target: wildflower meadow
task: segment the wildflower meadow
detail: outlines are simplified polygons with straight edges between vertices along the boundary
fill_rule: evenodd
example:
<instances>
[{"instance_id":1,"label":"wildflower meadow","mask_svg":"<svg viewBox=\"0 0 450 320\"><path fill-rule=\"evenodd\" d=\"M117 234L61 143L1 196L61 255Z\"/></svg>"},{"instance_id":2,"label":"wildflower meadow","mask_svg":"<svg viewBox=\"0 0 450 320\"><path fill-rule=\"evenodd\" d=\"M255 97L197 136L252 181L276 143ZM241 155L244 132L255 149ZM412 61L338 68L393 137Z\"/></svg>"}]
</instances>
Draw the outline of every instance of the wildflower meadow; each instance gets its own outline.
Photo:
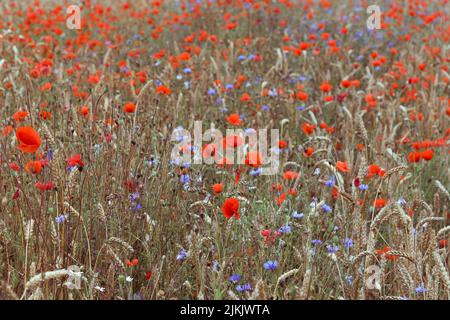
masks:
<instances>
[{"instance_id":1,"label":"wildflower meadow","mask_svg":"<svg viewBox=\"0 0 450 320\"><path fill-rule=\"evenodd\" d=\"M446 0L141 0L95 1L0 0L0 300L450 300L449 252L450 219L450 2Z\"/></svg>"}]
</instances>

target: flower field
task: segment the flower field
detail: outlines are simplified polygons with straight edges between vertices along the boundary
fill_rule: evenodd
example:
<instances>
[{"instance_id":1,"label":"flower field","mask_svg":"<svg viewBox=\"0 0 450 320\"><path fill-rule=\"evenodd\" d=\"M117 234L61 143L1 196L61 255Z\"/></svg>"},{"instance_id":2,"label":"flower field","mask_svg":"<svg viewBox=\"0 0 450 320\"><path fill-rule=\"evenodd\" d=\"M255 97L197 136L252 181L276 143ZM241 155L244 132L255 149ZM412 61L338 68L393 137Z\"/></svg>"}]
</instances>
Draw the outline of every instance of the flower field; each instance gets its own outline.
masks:
<instances>
[{"instance_id":1,"label":"flower field","mask_svg":"<svg viewBox=\"0 0 450 320\"><path fill-rule=\"evenodd\" d=\"M267 0L13 1L0 1L0 299L115 300L159 299L252 300L450 300L449 251L450 219L450 2L446 0L389 1Z\"/></svg>"}]
</instances>

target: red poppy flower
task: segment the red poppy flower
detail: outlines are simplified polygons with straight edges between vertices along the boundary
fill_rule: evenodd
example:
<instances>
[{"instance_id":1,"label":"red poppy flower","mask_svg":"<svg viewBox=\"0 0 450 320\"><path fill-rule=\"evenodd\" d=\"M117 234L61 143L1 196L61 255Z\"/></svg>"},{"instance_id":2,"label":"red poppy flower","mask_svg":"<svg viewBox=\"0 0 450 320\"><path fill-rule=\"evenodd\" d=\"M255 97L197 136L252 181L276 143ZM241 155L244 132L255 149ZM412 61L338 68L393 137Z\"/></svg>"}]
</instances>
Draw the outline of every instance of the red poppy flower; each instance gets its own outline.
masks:
<instances>
[{"instance_id":1,"label":"red poppy flower","mask_svg":"<svg viewBox=\"0 0 450 320\"><path fill-rule=\"evenodd\" d=\"M136 259L134 259L130 261L129 259L125 259L127 260L125 261L127 265L127 266L132 267L138 265L138 261L139 263L138 259L134 258Z\"/></svg>"},{"instance_id":2,"label":"red poppy flower","mask_svg":"<svg viewBox=\"0 0 450 320\"><path fill-rule=\"evenodd\" d=\"M276 198L276 203L278 206L282 206L280 205L285 201L286 197L286 193L282 193L279 197Z\"/></svg>"},{"instance_id":3,"label":"red poppy flower","mask_svg":"<svg viewBox=\"0 0 450 320\"><path fill-rule=\"evenodd\" d=\"M240 99L241 102L246 102L251 100L251 96L247 93L243 93Z\"/></svg>"},{"instance_id":4,"label":"red poppy flower","mask_svg":"<svg viewBox=\"0 0 450 320\"><path fill-rule=\"evenodd\" d=\"M298 175L299 175L298 172L292 171L285 171L283 174L283 179L286 180L293 180L297 179Z\"/></svg>"},{"instance_id":5,"label":"red poppy flower","mask_svg":"<svg viewBox=\"0 0 450 320\"><path fill-rule=\"evenodd\" d=\"M134 104L135 103L130 102L126 103L124 107L124 111L127 113L134 113L136 109L136 105Z\"/></svg>"},{"instance_id":6,"label":"red poppy flower","mask_svg":"<svg viewBox=\"0 0 450 320\"><path fill-rule=\"evenodd\" d=\"M234 215L236 219L239 219L239 210L238 212L239 206L239 200L235 198L227 198L223 204L222 208L222 212L226 218L230 218Z\"/></svg>"},{"instance_id":7,"label":"red poppy flower","mask_svg":"<svg viewBox=\"0 0 450 320\"><path fill-rule=\"evenodd\" d=\"M3 136L7 136L8 135L14 131L13 127L10 125L7 126L6 125L2 131Z\"/></svg>"},{"instance_id":8,"label":"red poppy flower","mask_svg":"<svg viewBox=\"0 0 450 320\"><path fill-rule=\"evenodd\" d=\"M382 208L387 204L387 200L380 198L379 198L374 201L374 205L377 209L381 209Z\"/></svg>"},{"instance_id":9,"label":"red poppy flower","mask_svg":"<svg viewBox=\"0 0 450 320\"><path fill-rule=\"evenodd\" d=\"M49 84L48 82L44 84L40 89L42 92L51 90L52 86L50 82Z\"/></svg>"},{"instance_id":10,"label":"red poppy flower","mask_svg":"<svg viewBox=\"0 0 450 320\"><path fill-rule=\"evenodd\" d=\"M421 157L421 153L419 152L411 152L408 157L409 162L413 163L418 162L420 161Z\"/></svg>"},{"instance_id":11,"label":"red poppy flower","mask_svg":"<svg viewBox=\"0 0 450 320\"><path fill-rule=\"evenodd\" d=\"M352 84L353 83L349 80L345 79L341 81L341 83L342 87L347 88L349 88Z\"/></svg>"},{"instance_id":12,"label":"red poppy flower","mask_svg":"<svg viewBox=\"0 0 450 320\"><path fill-rule=\"evenodd\" d=\"M89 108L86 106L82 106L80 110L81 114L85 117L87 117L89 113Z\"/></svg>"},{"instance_id":13,"label":"red poppy flower","mask_svg":"<svg viewBox=\"0 0 450 320\"><path fill-rule=\"evenodd\" d=\"M324 82L323 82L320 87L320 90L323 92L330 92L332 89L332 85L328 83Z\"/></svg>"},{"instance_id":14,"label":"red poppy flower","mask_svg":"<svg viewBox=\"0 0 450 320\"><path fill-rule=\"evenodd\" d=\"M245 161L245 165L246 164L252 167L256 168L262 165L262 157L260 153L256 151L249 151L247 154Z\"/></svg>"},{"instance_id":15,"label":"red poppy flower","mask_svg":"<svg viewBox=\"0 0 450 320\"><path fill-rule=\"evenodd\" d=\"M31 127L19 127L16 131L16 138L19 140L20 144L18 148L25 153L33 153L37 151L40 146L41 142L41 140L39 134Z\"/></svg>"},{"instance_id":16,"label":"red poppy flower","mask_svg":"<svg viewBox=\"0 0 450 320\"><path fill-rule=\"evenodd\" d=\"M242 122L241 118L240 118L239 114L233 114L229 115L226 119L230 124L237 126L241 124Z\"/></svg>"},{"instance_id":17,"label":"red poppy flower","mask_svg":"<svg viewBox=\"0 0 450 320\"><path fill-rule=\"evenodd\" d=\"M55 187L54 183L50 181L51 182L44 183L40 182L36 182L35 185L36 187L42 191L46 191L51 190Z\"/></svg>"},{"instance_id":18,"label":"red poppy flower","mask_svg":"<svg viewBox=\"0 0 450 320\"><path fill-rule=\"evenodd\" d=\"M81 160L81 155L79 154L75 154L75 155L67 159L68 165L71 167L77 166L77 165L82 168L83 166L84 168L84 164Z\"/></svg>"},{"instance_id":19,"label":"red poppy flower","mask_svg":"<svg viewBox=\"0 0 450 320\"><path fill-rule=\"evenodd\" d=\"M28 118L29 113L28 112L19 110L13 114L12 118L15 122L19 122L24 121L27 116Z\"/></svg>"},{"instance_id":20,"label":"red poppy flower","mask_svg":"<svg viewBox=\"0 0 450 320\"><path fill-rule=\"evenodd\" d=\"M38 174L40 173L42 169L42 165L40 161L30 161L26 164L25 169L28 173L36 174Z\"/></svg>"},{"instance_id":21,"label":"red poppy flower","mask_svg":"<svg viewBox=\"0 0 450 320\"><path fill-rule=\"evenodd\" d=\"M10 169L11 169L18 172L22 169L20 167L17 163L13 162L9 164Z\"/></svg>"},{"instance_id":22,"label":"red poppy flower","mask_svg":"<svg viewBox=\"0 0 450 320\"><path fill-rule=\"evenodd\" d=\"M161 85L156 88L156 93L159 93L165 95L169 95L171 93L171 89L163 85Z\"/></svg>"},{"instance_id":23,"label":"red poppy flower","mask_svg":"<svg viewBox=\"0 0 450 320\"><path fill-rule=\"evenodd\" d=\"M347 162L337 161L336 164L336 169L337 167L338 171L343 172L347 172L351 169L348 168L348 166Z\"/></svg>"},{"instance_id":24,"label":"red poppy flower","mask_svg":"<svg viewBox=\"0 0 450 320\"><path fill-rule=\"evenodd\" d=\"M217 194L221 193L223 188L223 184L221 183L217 183L212 186L212 187L215 193Z\"/></svg>"},{"instance_id":25,"label":"red poppy flower","mask_svg":"<svg viewBox=\"0 0 450 320\"><path fill-rule=\"evenodd\" d=\"M300 91L296 93L296 95L297 99L303 101L307 101L308 99L308 94L305 92Z\"/></svg>"},{"instance_id":26,"label":"red poppy flower","mask_svg":"<svg viewBox=\"0 0 450 320\"><path fill-rule=\"evenodd\" d=\"M302 125L302 129L303 131L306 135L310 135L314 132L315 126L311 124L307 123L303 123Z\"/></svg>"},{"instance_id":27,"label":"red poppy flower","mask_svg":"<svg viewBox=\"0 0 450 320\"><path fill-rule=\"evenodd\" d=\"M284 140L280 140L278 144L278 147L281 149L285 149L288 145L286 141Z\"/></svg>"},{"instance_id":28,"label":"red poppy flower","mask_svg":"<svg viewBox=\"0 0 450 320\"><path fill-rule=\"evenodd\" d=\"M367 177L369 178L375 175L378 175L379 174L381 170L379 166L374 164L370 165L369 165Z\"/></svg>"},{"instance_id":29,"label":"red poppy flower","mask_svg":"<svg viewBox=\"0 0 450 320\"><path fill-rule=\"evenodd\" d=\"M303 154L304 154L305 157L309 157L313 154L314 150L314 148L313 147L310 147L306 148L306 149Z\"/></svg>"},{"instance_id":30,"label":"red poppy flower","mask_svg":"<svg viewBox=\"0 0 450 320\"><path fill-rule=\"evenodd\" d=\"M433 150L429 149L427 150L425 150L421 152L421 156L425 161L429 161L433 158L434 152Z\"/></svg>"},{"instance_id":31,"label":"red poppy flower","mask_svg":"<svg viewBox=\"0 0 450 320\"><path fill-rule=\"evenodd\" d=\"M392 249L390 247L386 246L382 249L375 250L375 254L379 256L384 255L385 255L386 258L391 261L395 261L398 257L398 255L389 254L389 253Z\"/></svg>"}]
</instances>

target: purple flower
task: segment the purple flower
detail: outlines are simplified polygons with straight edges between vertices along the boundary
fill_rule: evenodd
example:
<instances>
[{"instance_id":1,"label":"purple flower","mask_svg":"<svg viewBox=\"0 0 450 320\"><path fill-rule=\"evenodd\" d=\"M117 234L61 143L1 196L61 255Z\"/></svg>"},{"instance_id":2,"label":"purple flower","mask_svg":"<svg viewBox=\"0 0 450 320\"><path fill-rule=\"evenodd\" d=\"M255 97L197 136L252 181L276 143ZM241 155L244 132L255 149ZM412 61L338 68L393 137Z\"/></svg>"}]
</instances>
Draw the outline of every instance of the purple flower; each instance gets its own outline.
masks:
<instances>
[{"instance_id":1,"label":"purple flower","mask_svg":"<svg viewBox=\"0 0 450 320\"><path fill-rule=\"evenodd\" d=\"M250 175L254 177L257 176L261 175L262 171L262 169L260 168L255 168L257 169L253 169L250 171Z\"/></svg>"},{"instance_id":2,"label":"purple flower","mask_svg":"<svg viewBox=\"0 0 450 320\"><path fill-rule=\"evenodd\" d=\"M178 254L176 258L177 260L182 261L187 257L187 252L183 249L181 249Z\"/></svg>"},{"instance_id":3,"label":"purple flower","mask_svg":"<svg viewBox=\"0 0 450 320\"><path fill-rule=\"evenodd\" d=\"M53 158L53 152L50 148L47 152L46 156L46 160L51 161Z\"/></svg>"},{"instance_id":4,"label":"purple flower","mask_svg":"<svg viewBox=\"0 0 450 320\"><path fill-rule=\"evenodd\" d=\"M333 178L331 178L325 182L325 185L328 187L333 187L335 183L335 179Z\"/></svg>"},{"instance_id":5,"label":"purple flower","mask_svg":"<svg viewBox=\"0 0 450 320\"><path fill-rule=\"evenodd\" d=\"M401 197L397 202L400 206L405 206L407 203L405 199Z\"/></svg>"},{"instance_id":6,"label":"purple flower","mask_svg":"<svg viewBox=\"0 0 450 320\"><path fill-rule=\"evenodd\" d=\"M270 260L265 263L264 264L263 266L265 270L268 270L273 271L278 267L278 263L275 261Z\"/></svg>"},{"instance_id":7,"label":"purple flower","mask_svg":"<svg viewBox=\"0 0 450 320\"><path fill-rule=\"evenodd\" d=\"M188 184L190 181L190 176L187 174L183 174L182 176L181 174L180 181L183 184Z\"/></svg>"},{"instance_id":8,"label":"purple flower","mask_svg":"<svg viewBox=\"0 0 450 320\"><path fill-rule=\"evenodd\" d=\"M276 89L274 88L273 88L269 90L268 95L271 97L276 97L278 94Z\"/></svg>"},{"instance_id":9,"label":"purple flower","mask_svg":"<svg viewBox=\"0 0 450 320\"><path fill-rule=\"evenodd\" d=\"M292 213L292 217L296 219L300 219L304 217L304 214L303 213L299 213L296 211Z\"/></svg>"},{"instance_id":10,"label":"purple flower","mask_svg":"<svg viewBox=\"0 0 450 320\"><path fill-rule=\"evenodd\" d=\"M327 253L335 253L339 250L339 246L337 245L326 245L326 249Z\"/></svg>"},{"instance_id":11,"label":"purple flower","mask_svg":"<svg viewBox=\"0 0 450 320\"><path fill-rule=\"evenodd\" d=\"M332 212L332 208L328 205L327 204L323 204L321 208L322 211L328 213Z\"/></svg>"},{"instance_id":12,"label":"purple flower","mask_svg":"<svg viewBox=\"0 0 450 320\"><path fill-rule=\"evenodd\" d=\"M138 199L140 196L139 192L135 192L129 195L129 197L130 201L134 201Z\"/></svg>"},{"instance_id":13,"label":"purple flower","mask_svg":"<svg viewBox=\"0 0 450 320\"><path fill-rule=\"evenodd\" d=\"M359 188L361 191L365 191L368 190L369 186L368 188L368 185L364 184L360 184L359 187Z\"/></svg>"},{"instance_id":14,"label":"purple flower","mask_svg":"<svg viewBox=\"0 0 450 320\"><path fill-rule=\"evenodd\" d=\"M278 231L282 233L290 233L291 231L291 226L287 224L285 225L281 227L280 227Z\"/></svg>"},{"instance_id":15,"label":"purple flower","mask_svg":"<svg viewBox=\"0 0 450 320\"><path fill-rule=\"evenodd\" d=\"M67 214L65 215L61 214L61 215L55 217L55 221L57 224L61 224L62 223L68 219L68 215Z\"/></svg>"},{"instance_id":16,"label":"purple flower","mask_svg":"<svg viewBox=\"0 0 450 320\"><path fill-rule=\"evenodd\" d=\"M241 275L235 274L234 274L230 276L229 279L230 282L235 283L239 282L241 279Z\"/></svg>"},{"instance_id":17,"label":"purple flower","mask_svg":"<svg viewBox=\"0 0 450 320\"><path fill-rule=\"evenodd\" d=\"M323 242L319 239L315 239L311 241L313 243L311 244L317 245L321 245L322 243Z\"/></svg>"},{"instance_id":18,"label":"purple flower","mask_svg":"<svg viewBox=\"0 0 450 320\"><path fill-rule=\"evenodd\" d=\"M344 247L349 248L353 246L353 240L350 238L345 238L343 241L343 243Z\"/></svg>"},{"instance_id":19,"label":"purple flower","mask_svg":"<svg viewBox=\"0 0 450 320\"><path fill-rule=\"evenodd\" d=\"M416 288L415 291L418 294L422 294L428 291L426 287L422 284Z\"/></svg>"},{"instance_id":20,"label":"purple flower","mask_svg":"<svg viewBox=\"0 0 450 320\"><path fill-rule=\"evenodd\" d=\"M236 286L236 290L239 292L243 292L252 290L251 285L249 283L242 285L238 285Z\"/></svg>"},{"instance_id":21,"label":"purple flower","mask_svg":"<svg viewBox=\"0 0 450 320\"><path fill-rule=\"evenodd\" d=\"M352 285L353 281L353 277L351 275L347 275L345 278L348 284L351 285Z\"/></svg>"}]
</instances>

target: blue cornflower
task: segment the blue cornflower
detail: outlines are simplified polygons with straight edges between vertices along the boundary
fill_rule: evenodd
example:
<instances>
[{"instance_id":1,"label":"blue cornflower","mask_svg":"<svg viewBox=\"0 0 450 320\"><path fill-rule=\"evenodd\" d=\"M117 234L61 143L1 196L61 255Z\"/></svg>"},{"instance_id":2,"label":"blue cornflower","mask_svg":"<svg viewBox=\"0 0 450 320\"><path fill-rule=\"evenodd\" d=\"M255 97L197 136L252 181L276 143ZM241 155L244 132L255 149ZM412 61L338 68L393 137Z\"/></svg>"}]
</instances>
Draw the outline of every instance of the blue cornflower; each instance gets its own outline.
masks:
<instances>
[{"instance_id":1,"label":"blue cornflower","mask_svg":"<svg viewBox=\"0 0 450 320\"><path fill-rule=\"evenodd\" d=\"M236 286L236 290L239 292L243 292L252 290L251 285L249 283L242 285L238 285Z\"/></svg>"},{"instance_id":2,"label":"blue cornflower","mask_svg":"<svg viewBox=\"0 0 450 320\"><path fill-rule=\"evenodd\" d=\"M192 72L192 70L190 68L186 68L182 71L187 74L193 73Z\"/></svg>"},{"instance_id":3,"label":"blue cornflower","mask_svg":"<svg viewBox=\"0 0 450 320\"><path fill-rule=\"evenodd\" d=\"M53 152L50 148L47 152L46 156L46 160L51 161L53 158Z\"/></svg>"},{"instance_id":4,"label":"blue cornflower","mask_svg":"<svg viewBox=\"0 0 450 320\"><path fill-rule=\"evenodd\" d=\"M68 219L68 215L67 214L65 215L61 214L61 215L55 217L55 221L57 224L61 224L62 223Z\"/></svg>"},{"instance_id":5,"label":"blue cornflower","mask_svg":"<svg viewBox=\"0 0 450 320\"><path fill-rule=\"evenodd\" d=\"M255 168L257 169L253 169L250 171L250 175L254 177L259 176L260 176L262 172L262 168Z\"/></svg>"},{"instance_id":6,"label":"blue cornflower","mask_svg":"<svg viewBox=\"0 0 450 320\"><path fill-rule=\"evenodd\" d=\"M323 204L321 208L321 209L323 212L328 213L332 212L332 208L328 205L327 204Z\"/></svg>"},{"instance_id":7,"label":"blue cornflower","mask_svg":"<svg viewBox=\"0 0 450 320\"><path fill-rule=\"evenodd\" d=\"M210 95L215 95L216 94L216 90L211 88L207 90L209 91L207 92L209 96Z\"/></svg>"},{"instance_id":8,"label":"blue cornflower","mask_svg":"<svg viewBox=\"0 0 450 320\"><path fill-rule=\"evenodd\" d=\"M335 183L335 181L334 177L330 177L325 183L326 186L329 187L333 187Z\"/></svg>"},{"instance_id":9,"label":"blue cornflower","mask_svg":"<svg viewBox=\"0 0 450 320\"><path fill-rule=\"evenodd\" d=\"M292 213L292 217L296 219L300 219L304 217L304 214L303 213L299 213L296 211Z\"/></svg>"},{"instance_id":10,"label":"blue cornflower","mask_svg":"<svg viewBox=\"0 0 450 320\"><path fill-rule=\"evenodd\" d=\"M406 200L402 197L396 202L401 206L405 206L407 204Z\"/></svg>"},{"instance_id":11,"label":"blue cornflower","mask_svg":"<svg viewBox=\"0 0 450 320\"><path fill-rule=\"evenodd\" d=\"M239 57L238 55L238 60L241 61L245 60L247 57L244 55L240 55Z\"/></svg>"},{"instance_id":12,"label":"blue cornflower","mask_svg":"<svg viewBox=\"0 0 450 320\"><path fill-rule=\"evenodd\" d=\"M345 278L348 284L351 285L353 284L353 277L351 275L347 275Z\"/></svg>"},{"instance_id":13,"label":"blue cornflower","mask_svg":"<svg viewBox=\"0 0 450 320\"><path fill-rule=\"evenodd\" d=\"M360 184L359 187L359 188L361 191L365 191L368 190L369 186L368 188L368 185L364 184Z\"/></svg>"},{"instance_id":14,"label":"blue cornflower","mask_svg":"<svg viewBox=\"0 0 450 320\"><path fill-rule=\"evenodd\" d=\"M226 86L225 86L227 90L229 90L233 89L234 85L233 87L233 84L226 84Z\"/></svg>"},{"instance_id":15,"label":"blue cornflower","mask_svg":"<svg viewBox=\"0 0 450 320\"><path fill-rule=\"evenodd\" d=\"M187 252L183 249L181 249L178 254L176 258L176 259L180 261L184 260L187 256Z\"/></svg>"},{"instance_id":16,"label":"blue cornflower","mask_svg":"<svg viewBox=\"0 0 450 320\"><path fill-rule=\"evenodd\" d=\"M319 239L314 239L310 242L312 242L312 244L317 245L321 245L322 243L323 242Z\"/></svg>"},{"instance_id":17,"label":"blue cornflower","mask_svg":"<svg viewBox=\"0 0 450 320\"><path fill-rule=\"evenodd\" d=\"M270 260L265 263L264 264L263 266L265 270L268 270L273 271L278 267L278 263L275 261Z\"/></svg>"},{"instance_id":18,"label":"blue cornflower","mask_svg":"<svg viewBox=\"0 0 450 320\"><path fill-rule=\"evenodd\" d=\"M235 274L234 274L230 276L229 279L230 282L235 283L239 282L241 279L242 278L241 275Z\"/></svg>"},{"instance_id":19,"label":"blue cornflower","mask_svg":"<svg viewBox=\"0 0 450 320\"><path fill-rule=\"evenodd\" d=\"M337 245L326 245L326 249L327 253L335 253L339 250L339 246Z\"/></svg>"},{"instance_id":20,"label":"blue cornflower","mask_svg":"<svg viewBox=\"0 0 450 320\"><path fill-rule=\"evenodd\" d=\"M353 246L353 240L350 238L345 238L343 241L343 243L344 247L349 248Z\"/></svg>"},{"instance_id":21,"label":"blue cornflower","mask_svg":"<svg viewBox=\"0 0 450 320\"><path fill-rule=\"evenodd\" d=\"M134 206L133 211L138 211L142 209L142 205L139 203L138 203Z\"/></svg>"},{"instance_id":22,"label":"blue cornflower","mask_svg":"<svg viewBox=\"0 0 450 320\"><path fill-rule=\"evenodd\" d=\"M267 111L271 108L267 105L263 105L262 107L261 105L261 110L263 111Z\"/></svg>"},{"instance_id":23,"label":"blue cornflower","mask_svg":"<svg viewBox=\"0 0 450 320\"><path fill-rule=\"evenodd\" d=\"M271 97L277 97L278 94L276 89L274 88L273 88L269 90L268 95Z\"/></svg>"},{"instance_id":24,"label":"blue cornflower","mask_svg":"<svg viewBox=\"0 0 450 320\"><path fill-rule=\"evenodd\" d=\"M287 224L285 225L281 227L280 227L278 231L282 233L290 233L291 231L291 226Z\"/></svg>"},{"instance_id":25,"label":"blue cornflower","mask_svg":"<svg viewBox=\"0 0 450 320\"><path fill-rule=\"evenodd\" d=\"M219 262L215 260L213 261L212 270L213 272L217 272L219 267Z\"/></svg>"},{"instance_id":26,"label":"blue cornflower","mask_svg":"<svg viewBox=\"0 0 450 320\"><path fill-rule=\"evenodd\" d=\"M418 294L422 294L428 291L428 290L422 283L421 285L416 288L415 287L415 292Z\"/></svg>"},{"instance_id":27,"label":"blue cornflower","mask_svg":"<svg viewBox=\"0 0 450 320\"><path fill-rule=\"evenodd\" d=\"M134 192L133 194L132 192L129 196L130 201L134 201L138 199L140 196L139 192Z\"/></svg>"}]
</instances>

